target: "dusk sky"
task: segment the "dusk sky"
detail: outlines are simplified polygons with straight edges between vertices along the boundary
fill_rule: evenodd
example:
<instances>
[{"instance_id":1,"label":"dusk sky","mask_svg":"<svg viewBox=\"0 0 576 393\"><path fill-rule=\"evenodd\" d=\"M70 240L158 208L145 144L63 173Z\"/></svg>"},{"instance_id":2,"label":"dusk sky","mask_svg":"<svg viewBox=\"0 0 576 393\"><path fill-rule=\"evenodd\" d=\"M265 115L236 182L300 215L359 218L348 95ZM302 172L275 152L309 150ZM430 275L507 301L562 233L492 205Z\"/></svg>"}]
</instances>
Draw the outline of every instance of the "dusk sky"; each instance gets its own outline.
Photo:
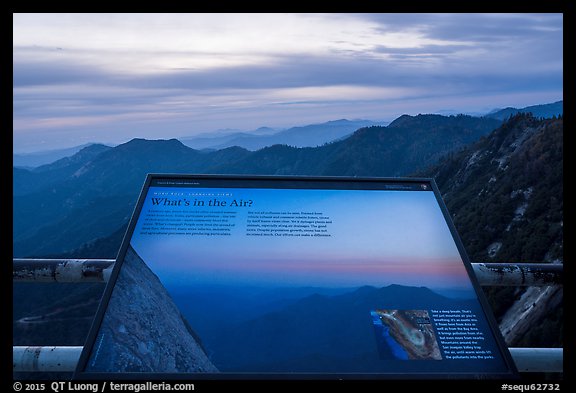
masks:
<instances>
[{"instance_id":1,"label":"dusk sky","mask_svg":"<svg viewBox=\"0 0 576 393\"><path fill-rule=\"evenodd\" d=\"M495 108L518 107L554 102L563 99L563 14L13 14L13 151L18 153L69 147L91 142L119 144L136 137L152 139L180 137L227 128L250 130L263 126L283 128L345 118L390 121L403 114L434 113L485 113Z\"/></svg>"}]
</instances>

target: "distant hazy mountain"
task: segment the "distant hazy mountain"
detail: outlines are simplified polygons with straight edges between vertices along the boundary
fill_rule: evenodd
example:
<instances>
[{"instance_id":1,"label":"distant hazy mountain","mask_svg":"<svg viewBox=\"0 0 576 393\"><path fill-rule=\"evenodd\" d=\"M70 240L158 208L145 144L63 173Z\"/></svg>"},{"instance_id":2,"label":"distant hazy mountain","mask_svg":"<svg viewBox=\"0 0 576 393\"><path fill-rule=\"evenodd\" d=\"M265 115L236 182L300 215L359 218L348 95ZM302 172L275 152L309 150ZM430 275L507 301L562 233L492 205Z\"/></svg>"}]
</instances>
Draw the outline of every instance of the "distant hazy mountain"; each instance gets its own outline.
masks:
<instances>
[{"instance_id":1,"label":"distant hazy mountain","mask_svg":"<svg viewBox=\"0 0 576 393\"><path fill-rule=\"evenodd\" d=\"M90 144L80 150L71 156L62 158L51 163L28 169L14 167L13 186L14 184L13 195L19 195L29 193L36 190L41 189L45 186L61 180L74 174L77 170L104 151L111 149L109 146L98 144Z\"/></svg>"},{"instance_id":2,"label":"distant hazy mountain","mask_svg":"<svg viewBox=\"0 0 576 393\"><path fill-rule=\"evenodd\" d=\"M249 139L255 137L271 136L283 130L267 127L262 127L251 131L247 131L231 129L218 130L214 132L201 133L200 135L188 137L180 137L177 139L187 146L199 150L207 149L210 150L215 150L227 147L236 146L241 146L241 144L230 142L237 140L241 140L245 138Z\"/></svg>"},{"instance_id":3,"label":"distant hazy mountain","mask_svg":"<svg viewBox=\"0 0 576 393\"><path fill-rule=\"evenodd\" d=\"M278 144L283 144L295 147L315 147L348 136L358 129L364 127L375 125L384 125L380 122L376 122L367 120L343 120L330 121L325 123L294 127L280 131L268 128L261 128L253 132L242 132L230 134L218 137L182 138L178 139L186 145L195 149L221 149L233 146L238 146L252 151Z\"/></svg>"},{"instance_id":4,"label":"distant hazy mountain","mask_svg":"<svg viewBox=\"0 0 576 393\"><path fill-rule=\"evenodd\" d=\"M530 106L523 108L518 109L510 107L503 109L498 109L493 111L486 115L486 117L502 120L506 120L512 115L519 113L532 113L534 117L539 118L551 118L555 116L557 117L563 115L563 101L557 101L557 102L546 104Z\"/></svg>"},{"instance_id":5,"label":"distant hazy mountain","mask_svg":"<svg viewBox=\"0 0 576 393\"><path fill-rule=\"evenodd\" d=\"M444 154L474 141L496 128L501 123L494 119L479 118L467 116L457 116L423 115L413 116L403 115L386 127L376 126L359 129L348 138L315 148L297 148L284 145L276 145L259 150L240 159L232 165L224 163L214 169L221 173L299 175L366 176L396 176L405 175L434 163Z\"/></svg>"},{"instance_id":6,"label":"distant hazy mountain","mask_svg":"<svg viewBox=\"0 0 576 393\"><path fill-rule=\"evenodd\" d=\"M210 152L201 152L185 146L177 140L161 140L153 141L138 139L103 151L86 161L76 156L71 157L68 163L58 163L32 171L14 169L14 256L44 255L72 251L84 244L113 233L129 219L136 197L148 172L195 173L264 174L386 176L406 175L435 163L442 155L460 148L488 133L501 123L497 120L464 116L419 115L415 117L403 116L387 127L375 126L358 130L350 138L315 148L299 148L277 145L253 152L236 147ZM41 175L45 180L35 183Z\"/></svg>"},{"instance_id":7,"label":"distant hazy mountain","mask_svg":"<svg viewBox=\"0 0 576 393\"><path fill-rule=\"evenodd\" d=\"M63 158L71 156L88 146L93 144L84 144L84 145L63 149L59 149L27 153L13 154L13 166L18 167L34 168L43 165L51 163Z\"/></svg>"}]
</instances>

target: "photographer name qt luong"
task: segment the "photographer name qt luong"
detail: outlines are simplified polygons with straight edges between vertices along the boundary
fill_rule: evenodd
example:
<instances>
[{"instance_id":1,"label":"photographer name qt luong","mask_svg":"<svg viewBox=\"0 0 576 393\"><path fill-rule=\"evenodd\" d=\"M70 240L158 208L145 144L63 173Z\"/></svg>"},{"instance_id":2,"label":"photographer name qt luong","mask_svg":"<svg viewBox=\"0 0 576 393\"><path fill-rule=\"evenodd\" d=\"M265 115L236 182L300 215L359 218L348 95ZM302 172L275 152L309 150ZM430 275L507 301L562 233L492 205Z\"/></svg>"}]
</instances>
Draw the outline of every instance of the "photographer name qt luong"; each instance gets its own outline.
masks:
<instances>
[{"instance_id":1,"label":"photographer name qt luong","mask_svg":"<svg viewBox=\"0 0 576 393\"><path fill-rule=\"evenodd\" d=\"M96 393L99 391L99 385L96 383L81 383L73 382L67 381L69 382L60 381L62 382L51 382L51 389L57 393L63 391L90 391Z\"/></svg>"}]
</instances>

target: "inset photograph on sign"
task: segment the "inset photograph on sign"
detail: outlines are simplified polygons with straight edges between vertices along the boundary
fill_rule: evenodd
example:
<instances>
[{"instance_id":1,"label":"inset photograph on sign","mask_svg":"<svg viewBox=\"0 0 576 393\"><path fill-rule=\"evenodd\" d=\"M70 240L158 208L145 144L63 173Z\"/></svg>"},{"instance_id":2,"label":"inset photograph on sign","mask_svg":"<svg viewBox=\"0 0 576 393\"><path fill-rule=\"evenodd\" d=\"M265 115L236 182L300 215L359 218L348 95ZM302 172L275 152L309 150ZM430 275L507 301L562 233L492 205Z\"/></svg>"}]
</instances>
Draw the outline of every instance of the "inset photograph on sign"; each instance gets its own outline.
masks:
<instances>
[{"instance_id":1,"label":"inset photograph on sign","mask_svg":"<svg viewBox=\"0 0 576 393\"><path fill-rule=\"evenodd\" d=\"M428 310L377 310L371 312L381 355L384 358L390 355L397 359L422 359L441 360L442 358L440 349Z\"/></svg>"}]
</instances>

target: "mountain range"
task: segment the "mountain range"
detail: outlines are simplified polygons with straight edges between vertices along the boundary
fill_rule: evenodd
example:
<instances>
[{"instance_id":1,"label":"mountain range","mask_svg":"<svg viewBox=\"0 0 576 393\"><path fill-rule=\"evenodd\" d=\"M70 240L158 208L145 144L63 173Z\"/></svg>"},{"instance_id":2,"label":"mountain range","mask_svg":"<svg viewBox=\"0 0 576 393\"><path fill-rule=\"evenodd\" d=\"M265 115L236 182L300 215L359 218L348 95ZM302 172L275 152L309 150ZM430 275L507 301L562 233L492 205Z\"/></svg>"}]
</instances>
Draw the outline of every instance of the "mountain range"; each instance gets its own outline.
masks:
<instances>
[{"instance_id":1,"label":"mountain range","mask_svg":"<svg viewBox=\"0 0 576 393\"><path fill-rule=\"evenodd\" d=\"M261 127L255 130L247 131L232 129L224 129L187 137L178 137L183 144L198 150L217 150L235 146L242 147L248 150L256 150L278 144L284 144L295 147L315 147L347 137L360 128L375 125L385 125L389 122L379 122L368 120L352 120L342 119L315 124L293 127L286 129L278 129L267 127ZM13 167L33 168L50 163L62 158L71 156L90 144L69 148L25 153L13 154ZM554 116L560 116L563 112L563 100L549 104L535 105L522 108L514 108L496 109L483 116L503 121L513 114L531 112L536 117L550 118ZM453 110L446 113L439 112L436 114L449 115L456 115Z\"/></svg>"},{"instance_id":2,"label":"mountain range","mask_svg":"<svg viewBox=\"0 0 576 393\"><path fill-rule=\"evenodd\" d=\"M379 122L368 120L352 120L342 119L322 123L293 127L286 129L276 129L268 127L261 127L255 130L247 131L228 129L192 136L179 137L178 140L187 146L197 150L206 150L210 151L219 150L234 146L240 147L252 151L278 144L283 144L298 147L316 147L349 136L359 128L375 125L386 125L388 122ZM52 163L62 158L70 157L91 144L86 144L80 146L68 148L26 153L13 154L13 166L28 169L34 168ZM97 145L103 144L93 143Z\"/></svg>"},{"instance_id":3,"label":"mountain range","mask_svg":"<svg viewBox=\"0 0 576 393\"><path fill-rule=\"evenodd\" d=\"M520 113L501 121L497 119L434 115L402 116L389 125L361 128L347 138L315 148L300 148L276 145L253 152L237 147L213 151L196 151L175 140L152 141L137 139L115 147L101 146L89 147L66 160L33 169L14 168L14 257L115 258L146 172L289 174L378 176L426 176L435 178L465 248L473 261L538 262L563 263L563 118L541 119ZM515 331L513 346L562 346L562 306L556 302L530 318L530 331ZM526 290L513 287L485 288L495 314L501 323L519 316L506 314L516 303L523 311L532 304ZM22 304L15 303L14 318L27 315L26 309L35 304L49 309L46 293L39 289L36 297L24 287L15 285L15 299L23 299ZM82 332L68 333L75 341L64 345L82 345ZM61 293L63 299L73 292L69 289L59 286L49 291ZM15 330L15 336L24 337Z\"/></svg>"},{"instance_id":4,"label":"mountain range","mask_svg":"<svg viewBox=\"0 0 576 393\"><path fill-rule=\"evenodd\" d=\"M360 176L397 176L406 175L434 164L443 155L460 148L487 134L500 124L499 120L460 115L456 116L425 115L411 116L403 115L386 127L376 126L359 129L349 138L314 148L299 148L282 145L276 145L253 152L237 147L208 152L191 149L177 140L150 140L136 139L113 148L97 145L88 147L73 156L33 170L14 168L14 223L14 256L36 256L69 252L86 243L113 232L127 222L146 174L150 172L187 173L337 175Z\"/></svg>"},{"instance_id":5,"label":"mountain range","mask_svg":"<svg viewBox=\"0 0 576 393\"><path fill-rule=\"evenodd\" d=\"M509 107L502 109L496 109L485 115L487 117L493 118L501 120L506 120L511 116L515 115L519 113L531 113L534 117L539 118L549 118L561 116L563 115L563 100L552 103L530 106L518 109L518 108Z\"/></svg>"},{"instance_id":6,"label":"mountain range","mask_svg":"<svg viewBox=\"0 0 576 393\"><path fill-rule=\"evenodd\" d=\"M206 136L177 138L184 144L195 149L208 149L217 150L235 146L241 147L252 151L278 144L283 144L295 147L316 147L346 137L350 135L359 128L377 125L386 125L386 123L367 120L352 120L342 119L318 124L314 124L296 127L278 131L270 128L263 127L251 132L237 132L219 136Z\"/></svg>"},{"instance_id":7,"label":"mountain range","mask_svg":"<svg viewBox=\"0 0 576 393\"><path fill-rule=\"evenodd\" d=\"M26 153L13 154L13 166L17 167L32 168L51 163L63 158L71 156L84 148L93 144L94 143L90 143L68 148L48 150Z\"/></svg>"}]
</instances>

